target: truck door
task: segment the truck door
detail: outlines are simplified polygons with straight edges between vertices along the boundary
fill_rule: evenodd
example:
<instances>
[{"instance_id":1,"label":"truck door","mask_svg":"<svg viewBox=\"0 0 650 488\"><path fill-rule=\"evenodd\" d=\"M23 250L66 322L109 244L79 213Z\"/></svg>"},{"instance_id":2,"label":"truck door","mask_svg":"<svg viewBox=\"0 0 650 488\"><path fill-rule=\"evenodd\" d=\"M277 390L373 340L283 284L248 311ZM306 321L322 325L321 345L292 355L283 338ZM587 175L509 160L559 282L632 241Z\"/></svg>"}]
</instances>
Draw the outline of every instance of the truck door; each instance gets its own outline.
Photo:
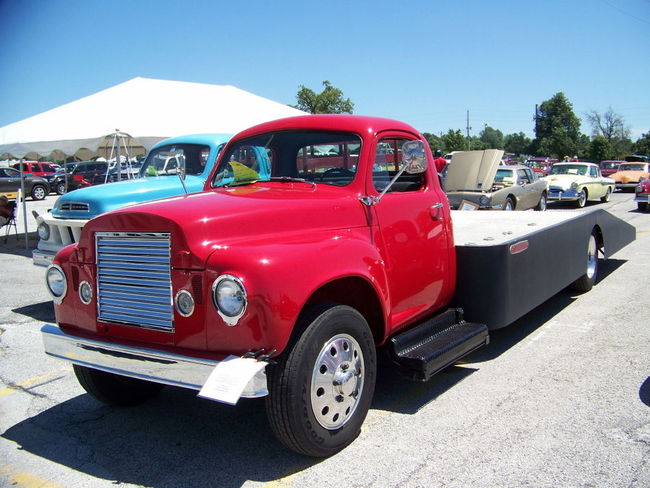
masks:
<instances>
[{"instance_id":1,"label":"truck door","mask_svg":"<svg viewBox=\"0 0 650 488\"><path fill-rule=\"evenodd\" d=\"M450 264L449 247L453 241L447 236L446 207L441 205L445 197L437 182L427 181L436 174L430 167L425 173L418 175L403 174L374 208L380 231L380 246L388 273L391 302L391 316L392 326L395 330L410 319L431 309L443 306L449 297L450 290L454 285L448 274ZM408 134L390 134L377 139L374 150L374 161L369 194L380 193L401 167L401 147L404 142L416 139Z\"/></svg>"}]
</instances>

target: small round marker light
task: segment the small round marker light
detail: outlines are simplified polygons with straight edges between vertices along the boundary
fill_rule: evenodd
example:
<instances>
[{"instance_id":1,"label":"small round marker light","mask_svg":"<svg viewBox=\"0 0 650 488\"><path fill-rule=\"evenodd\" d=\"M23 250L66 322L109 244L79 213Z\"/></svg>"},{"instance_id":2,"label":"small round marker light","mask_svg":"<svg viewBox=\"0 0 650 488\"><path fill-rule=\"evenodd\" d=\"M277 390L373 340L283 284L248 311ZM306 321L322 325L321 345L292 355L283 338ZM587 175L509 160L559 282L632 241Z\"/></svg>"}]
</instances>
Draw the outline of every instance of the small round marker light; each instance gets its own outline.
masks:
<instances>
[{"instance_id":1,"label":"small round marker light","mask_svg":"<svg viewBox=\"0 0 650 488\"><path fill-rule=\"evenodd\" d=\"M87 305L91 302L93 296L93 292L92 287L88 282L84 281L79 285L79 295L82 302Z\"/></svg>"},{"instance_id":2,"label":"small round marker light","mask_svg":"<svg viewBox=\"0 0 650 488\"><path fill-rule=\"evenodd\" d=\"M194 300L192 296L188 291L184 290L180 290L176 295L175 300L177 310L180 315L184 317L188 317L192 314L194 310L195 304Z\"/></svg>"}]
</instances>

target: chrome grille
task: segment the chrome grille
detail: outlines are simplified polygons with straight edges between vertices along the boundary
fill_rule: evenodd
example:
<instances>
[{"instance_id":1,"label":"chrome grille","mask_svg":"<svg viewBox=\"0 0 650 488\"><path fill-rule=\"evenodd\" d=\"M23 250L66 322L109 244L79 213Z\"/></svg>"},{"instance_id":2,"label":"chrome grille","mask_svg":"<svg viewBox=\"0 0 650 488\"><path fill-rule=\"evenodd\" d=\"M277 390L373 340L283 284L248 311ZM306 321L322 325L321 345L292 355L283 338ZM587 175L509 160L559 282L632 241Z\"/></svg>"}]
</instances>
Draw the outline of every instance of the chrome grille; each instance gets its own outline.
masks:
<instances>
[{"instance_id":1,"label":"chrome grille","mask_svg":"<svg viewBox=\"0 0 650 488\"><path fill-rule=\"evenodd\" d=\"M98 319L105 322L129 324L147 328L168 331L173 331L173 313L170 266L170 233L114 233L102 232L96 234Z\"/></svg>"},{"instance_id":2,"label":"chrome grille","mask_svg":"<svg viewBox=\"0 0 650 488\"><path fill-rule=\"evenodd\" d=\"M60 205L60 211L72 211L89 212L89 204L80 202L65 202Z\"/></svg>"}]
</instances>

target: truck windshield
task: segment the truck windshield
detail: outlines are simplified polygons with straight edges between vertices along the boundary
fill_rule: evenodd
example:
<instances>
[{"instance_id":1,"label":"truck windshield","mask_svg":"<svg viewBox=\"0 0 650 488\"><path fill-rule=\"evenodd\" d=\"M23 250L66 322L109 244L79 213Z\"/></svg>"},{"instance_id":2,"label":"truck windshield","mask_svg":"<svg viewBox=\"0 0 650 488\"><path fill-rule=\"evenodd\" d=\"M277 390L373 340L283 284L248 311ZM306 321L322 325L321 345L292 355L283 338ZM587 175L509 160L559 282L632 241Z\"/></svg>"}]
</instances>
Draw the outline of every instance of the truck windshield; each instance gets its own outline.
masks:
<instances>
[{"instance_id":1,"label":"truck windshield","mask_svg":"<svg viewBox=\"0 0 650 488\"><path fill-rule=\"evenodd\" d=\"M317 131L285 131L265 134L236 142L223 154L211 186L228 186L248 184L258 181L287 181L299 179L312 183L344 186L352 182L356 174L361 143L359 136L348 133Z\"/></svg>"},{"instance_id":2,"label":"truck windshield","mask_svg":"<svg viewBox=\"0 0 650 488\"><path fill-rule=\"evenodd\" d=\"M147 177L165 175L174 175L178 173L181 162L185 162L186 174L191 175L198 175L203 173L210 151L210 147L206 145L192 144L176 144L163 146L153 149L149 154L139 173L140 177Z\"/></svg>"}]
</instances>

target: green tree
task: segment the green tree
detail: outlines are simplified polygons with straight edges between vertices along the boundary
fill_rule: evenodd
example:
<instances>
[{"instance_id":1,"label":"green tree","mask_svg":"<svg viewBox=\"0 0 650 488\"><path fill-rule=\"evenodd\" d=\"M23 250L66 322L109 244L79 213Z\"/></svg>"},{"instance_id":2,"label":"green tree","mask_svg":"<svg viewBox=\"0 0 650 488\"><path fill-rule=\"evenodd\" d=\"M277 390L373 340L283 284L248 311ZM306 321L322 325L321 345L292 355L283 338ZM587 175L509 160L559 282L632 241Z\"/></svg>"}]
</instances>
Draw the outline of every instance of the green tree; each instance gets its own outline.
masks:
<instances>
[{"instance_id":1,"label":"green tree","mask_svg":"<svg viewBox=\"0 0 650 488\"><path fill-rule=\"evenodd\" d=\"M426 132L423 132L423 135L427 141L429 145L433 154L437 150L445 151L442 139L434 134Z\"/></svg>"},{"instance_id":2,"label":"green tree","mask_svg":"<svg viewBox=\"0 0 650 488\"><path fill-rule=\"evenodd\" d=\"M650 155L650 132L642 134L640 138L635 142L633 148L633 152L637 154Z\"/></svg>"},{"instance_id":3,"label":"green tree","mask_svg":"<svg viewBox=\"0 0 650 488\"><path fill-rule=\"evenodd\" d=\"M322 82L324 87L323 92L317 93L301 84L296 95L297 104L294 107L312 114L323 114L327 113L336 114L346 113L350 114L353 112L354 104L349 98L344 98L342 90L334 87L328 80Z\"/></svg>"},{"instance_id":4,"label":"green tree","mask_svg":"<svg viewBox=\"0 0 650 488\"><path fill-rule=\"evenodd\" d=\"M588 155L589 160L597 162L600 161L610 159L611 148L609 143L606 138L601 135L597 135L591 140L590 149Z\"/></svg>"},{"instance_id":5,"label":"green tree","mask_svg":"<svg viewBox=\"0 0 650 488\"><path fill-rule=\"evenodd\" d=\"M499 130L486 125L483 130L480 134L479 139L483 142L485 149L504 149L504 138L503 133ZM472 144L473 149L475 144Z\"/></svg>"},{"instance_id":6,"label":"green tree","mask_svg":"<svg viewBox=\"0 0 650 488\"><path fill-rule=\"evenodd\" d=\"M523 132L518 132L520 133L506 135L504 139L504 148L506 152L512 153L516 155L526 154L530 152L531 139L526 136Z\"/></svg>"},{"instance_id":7,"label":"green tree","mask_svg":"<svg viewBox=\"0 0 650 488\"><path fill-rule=\"evenodd\" d=\"M565 155L574 155L578 153L580 138L580 121L573 111L572 105L562 92L557 92L552 98L541 103L538 110L535 122L535 133L536 137L533 143L533 150L539 155L553 156L561 158Z\"/></svg>"},{"instance_id":8,"label":"green tree","mask_svg":"<svg viewBox=\"0 0 650 488\"><path fill-rule=\"evenodd\" d=\"M447 133L442 136L442 140L445 148L447 152L467 150L467 142L460 129L454 131L450 128Z\"/></svg>"}]
</instances>

